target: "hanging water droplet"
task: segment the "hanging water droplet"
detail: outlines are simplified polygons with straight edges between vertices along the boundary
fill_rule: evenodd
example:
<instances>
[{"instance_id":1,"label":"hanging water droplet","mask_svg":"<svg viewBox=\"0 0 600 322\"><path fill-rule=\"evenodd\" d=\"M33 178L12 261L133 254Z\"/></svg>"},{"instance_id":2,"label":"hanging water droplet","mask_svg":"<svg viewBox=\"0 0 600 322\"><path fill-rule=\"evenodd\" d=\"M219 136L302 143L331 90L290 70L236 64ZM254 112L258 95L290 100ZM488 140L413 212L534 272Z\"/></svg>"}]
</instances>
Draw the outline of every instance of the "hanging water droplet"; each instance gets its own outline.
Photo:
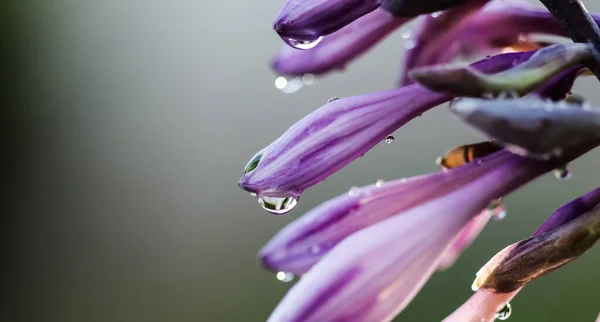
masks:
<instances>
[{"instance_id":1,"label":"hanging water droplet","mask_svg":"<svg viewBox=\"0 0 600 322\"><path fill-rule=\"evenodd\" d=\"M394 136L390 136L392 135L388 136L385 139L385 143L389 144L393 143L395 139Z\"/></svg>"},{"instance_id":2,"label":"hanging water droplet","mask_svg":"<svg viewBox=\"0 0 600 322\"><path fill-rule=\"evenodd\" d=\"M302 76L302 80L303 84L307 85L311 85L313 84L315 80L315 76L313 74L307 73Z\"/></svg>"},{"instance_id":3,"label":"hanging water droplet","mask_svg":"<svg viewBox=\"0 0 600 322\"><path fill-rule=\"evenodd\" d=\"M250 192L250 195L254 197L258 196L256 195L258 194L254 192Z\"/></svg>"},{"instance_id":4,"label":"hanging water droplet","mask_svg":"<svg viewBox=\"0 0 600 322\"><path fill-rule=\"evenodd\" d=\"M567 166L562 166L564 167L557 168L554 173L556 178L562 181L569 180L573 175L571 171L569 170Z\"/></svg>"},{"instance_id":5,"label":"hanging water droplet","mask_svg":"<svg viewBox=\"0 0 600 322\"><path fill-rule=\"evenodd\" d=\"M320 252L321 249L320 246L316 245L312 245L314 246L311 246L310 251L312 254L316 254Z\"/></svg>"},{"instance_id":6,"label":"hanging water droplet","mask_svg":"<svg viewBox=\"0 0 600 322\"><path fill-rule=\"evenodd\" d=\"M382 187L382 186L385 182L384 180L380 179L381 180L377 180L375 185L377 186L375 187Z\"/></svg>"},{"instance_id":7,"label":"hanging water droplet","mask_svg":"<svg viewBox=\"0 0 600 322\"><path fill-rule=\"evenodd\" d=\"M444 12L442 11L436 11L438 12L431 13L431 17L436 18L440 16L442 16L440 15Z\"/></svg>"},{"instance_id":8,"label":"hanging water droplet","mask_svg":"<svg viewBox=\"0 0 600 322\"><path fill-rule=\"evenodd\" d=\"M405 48L409 50L415 48L416 46L416 42L410 39L407 39L404 43Z\"/></svg>"},{"instance_id":9,"label":"hanging water droplet","mask_svg":"<svg viewBox=\"0 0 600 322\"><path fill-rule=\"evenodd\" d=\"M298 77L292 78L293 79L288 79L282 76L276 78L275 83L275 87L285 93L288 94L294 93L298 91L303 87L305 83L303 82L302 78Z\"/></svg>"},{"instance_id":10,"label":"hanging water droplet","mask_svg":"<svg viewBox=\"0 0 600 322\"><path fill-rule=\"evenodd\" d=\"M507 214L505 206L502 204L500 199L496 199L491 202L490 203L486 209L487 214L494 220L498 221L503 219L505 218Z\"/></svg>"},{"instance_id":11,"label":"hanging water droplet","mask_svg":"<svg viewBox=\"0 0 600 322\"><path fill-rule=\"evenodd\" d=\"M333 97L331 98L326 102L329 103L339 100L339 98L337 97Z\"/></svg>"},{"instance_id":12,"label":"hanging water droplet","mask_svg":"<svg viewBox=\"0 0 600 322\"><path fill-rule=\"evenodd\" d=\"M297 204L297 199L292 197L288 197L282 198L278 197L274 197L258 196L258 202L262 207L263 209L272 214L278 215L287 213L293 209Z\"/></svg>"},{"instance_id":13,"label":"hanging water droplet","mask_svg":"<svg viewBox=\"0 0 600 322\"><path fill-rule=\"evenodd\" d=\"M407 39L411 36L412 32L410 29L406 29L408 30L403 31L401 35L401 36L403 39Z\"/></svg>"},{"instance_id":14,"label":"hanging water droplet","mask_svg":"<svg viewBox=\"0 0 600 322\"><path fill-rule=\"evenodd\" d=\"M286 283L290 282L291 281L295 278L295 275L293 273L280 271L276 274L276 278L280 281Z\"/></svg>"},{"instance_id":15,"label":"hanging water droplet","mask_svg":"<svg viewBox=\"0 0 600 322\"><path fill-rule=\"evenodd\" d=\"M298 40L290 38L282 38L284 42L293 47L297 49L304 50L312 49L313 48L319 44L323 38L324 37L320 37L314 40Z\"/></svg>"},{"instance_id":16,"label":"hanging water droplet","mask_svg":"<svg viewBox=\"0 0 600 322\"><path fill-rule=\"evenodd\" d=\"M512 312L512 308L510 304L510 303L507 302L503 308L495 314L496 319L503 321L508 319L511 316Z\"/></svg>"},{"instance_id":17,"label":"hanging water droplet","mask_svg":"<svg viewBox=\"0 0 600 322\"><path fill-rule=\"evenodd\" d=\"M359 191L359 188L357 187L351 187L351 188L348 193L350 196L354 196L358 195Z\"/></svg>"}]
</instances>

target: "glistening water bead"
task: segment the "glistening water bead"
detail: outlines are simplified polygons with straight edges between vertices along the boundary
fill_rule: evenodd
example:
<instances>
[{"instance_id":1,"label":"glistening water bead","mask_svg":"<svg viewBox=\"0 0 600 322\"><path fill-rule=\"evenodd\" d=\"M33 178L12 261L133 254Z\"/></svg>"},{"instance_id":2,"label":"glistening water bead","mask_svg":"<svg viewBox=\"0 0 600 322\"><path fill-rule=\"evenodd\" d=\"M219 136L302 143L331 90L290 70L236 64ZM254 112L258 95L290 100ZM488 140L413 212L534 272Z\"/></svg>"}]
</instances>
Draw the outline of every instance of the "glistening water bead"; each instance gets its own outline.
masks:
<instances>
[{"instance_id":1,"label":"glistening water bead","mask_svg":"<svg viewBox=\"0 0 600 322\"><path fill-rule=\"evenodd\" d=\"M499 320L503 321L508 319L511 316L512 312L512 308L510 304L510 303L507 302L503 308L499 311L496 314L496 319Z\"/></svg>"},{"instance_id":2,"label":"glistening water bead","mask_svg":"<svg viewBox=\"0 0 600 322\"><path fill-rule=\"evenodd\" d=\"M295 49L306 50L311 49L318 45L323 38L324 37L320 37L314 40L298 40L291 38L282 38L284 42L291 46L292 47L297 48Z\"/></svg>"},{"instance_id":3,"label":"glistening water bead","mask_svg":"<svg viewBox=\"0 0 600 322\"><path fill-rule=\"evenodd\" d=\"M297 204L297 199L292 197L286 197L282 198L278 197L274 197L258 196L258 202L264 210L272 214L279 215L287 213L291 211Z\"/></svg>"},{"instance_id":4,"label":"glistening water bead","mask_svg":"<svg viewBox=\"0 0 600 322\"><path fill-rule=\"evenodd\" d=\"M573 175L571 171L569 170L567 166L562 166L564 167L558 168L556 169L554 173L556 178L562 181L565 181L571 179Z\"/></svg>"},{"instance_id":5,"label":"glistening water bead","mask_svg":"<svg viewBox=\"0 0 600 322\"><path fill-rule=\"evenodd\" d=\"M385 139L385 143L389 144L393 143L395 139L394 136L390 136L392 135L388 136Z\"/></svg>"}]
</instances>

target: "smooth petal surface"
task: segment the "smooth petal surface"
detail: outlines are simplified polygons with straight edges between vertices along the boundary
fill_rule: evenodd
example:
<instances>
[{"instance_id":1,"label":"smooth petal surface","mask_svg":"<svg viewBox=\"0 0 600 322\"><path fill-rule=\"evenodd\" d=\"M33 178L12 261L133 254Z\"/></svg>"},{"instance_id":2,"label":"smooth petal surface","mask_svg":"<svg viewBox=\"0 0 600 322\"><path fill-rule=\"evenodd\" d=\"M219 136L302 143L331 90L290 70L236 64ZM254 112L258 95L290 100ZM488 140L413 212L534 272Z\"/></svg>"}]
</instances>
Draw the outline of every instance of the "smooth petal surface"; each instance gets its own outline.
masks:
<instances>
[{"instance_id":1,"label":"smooth petal surface","mask_svg":"<svg viewBox=\"0 0 600 322\"><path fill-rule=\"evenodd\" d=\"M486 167L470 164L452 170L431 175L397 180L354 189L322 204L285 227L260 251L259 256L264 266L275 271L284 271L302 275L307 271L328 252L343 239L364 228L394 216L406 210L434 199L453 190L459 189L471 181L487 173L495 163L487 163ZM456 242L462 247L468 238L474 238L473 232L479 229L484 222L485 216L476 216L466 227L465 235ZM456 249L450 249L451 257L456 256Z\"/></svg>"},{"instance_id":2,"label":"smooth petal surface","mask_svg":"<svg viewBox=\"0 0 600 322\"><path fill-rule=\"evenodd\" d=\"M391 133L410 120L428 110L453 98L452 96L434 93L415 84L406 87L358 96L339 99L329 103L311 113L288 129L281 137L267 147L259 161L240 179L239 184L243 189L263 196L274 197L298 197L305 189L316 184L345 166L355 159L361 156ZM527 60L533 53L515 53L495 56L473 64L474 68L489 73L501 71Z\"/></svg>"},{"instance_id":3,"label":"smooth petal surface","mask_svg":"<svg viewBox=\"0 0 600 322\"><path fill-rule=\"evenodd\" d=\"M341 242L309 271L290 291L271 315L268 321L337 321L347 319L354 321L389 321L407 305L437 267L438 262L447 245L456 237L460 230L492 200L504 195L552 168L549 164L511 154L503 151L482 159L471 167L480 166L490 170L485 175L430 201L411 208L391 218L357 232ZM441 189L437 184L430 189ZM405 199L412 195L407 190ZM453 169L446 174L452 175ZM464 176L457 176L458 181Z\"/></svg>"},{"instance_id":4,"label":"smooth petal surface","mask_svg":"<svg viewBox=\"0 0 600 322\"><path fill-rule=\"evenodd\" d=\"M301 41L312 41L321 37L332 33L342 28L353 21L379 7L384 0L287 0L274 22L274 29L284 40L289 39Z\"/></svg>"},{"instance_id":5,"label":"smooth petal surface","mask_svg":"<svg viewBox=\"0 0 600 322\"><path fill-rule=\"evenodd\" d=\"M364 53L411 18L396 18L383 9L377 9L372 12L360 18L338 31L326 37L317 45L313 48L308 50L297 50L288 46L284 46L280 53L275 59L272 64L273 69L280 74L285 75L299 76L309 73L317 75L344 68L350 62Z\"/></svg>"}]
</instances>

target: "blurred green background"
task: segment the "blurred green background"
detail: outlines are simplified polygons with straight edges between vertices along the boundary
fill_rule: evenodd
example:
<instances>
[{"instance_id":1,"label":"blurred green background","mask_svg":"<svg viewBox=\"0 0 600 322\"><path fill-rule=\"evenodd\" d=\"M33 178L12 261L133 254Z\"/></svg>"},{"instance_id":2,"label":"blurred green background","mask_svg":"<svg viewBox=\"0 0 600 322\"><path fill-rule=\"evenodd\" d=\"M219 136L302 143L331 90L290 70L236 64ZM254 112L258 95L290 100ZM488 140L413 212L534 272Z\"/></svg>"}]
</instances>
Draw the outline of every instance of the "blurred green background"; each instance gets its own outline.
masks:
<instances>
[{"instance_id":1,"label":"blurred green background","mask_svg":"<svg viewBox=\"0 0 600 322\"><path fill-rule=\"evenodd\" d=\"M146 1L122 0L87 1L73 0L35 1L6 0L2 6L3 83L7 85L2 94L3 181L6 188L3 242L6 296L0 315L2 321L118 322L125 321L264 321L289 287L258 266L255 257L257 250L287 223L318 204L354 186L436 171L435 158L452 146L479 139L441 107L422 116L396 132L394 144L382 144L329 179L306 192L297 208L287 216L272 216L262 211L254 199L236 186L246 161L300 118L326 102L329 97L354 95L393 87L398 76L403 47L399 31L342 73L335 73L292 95L276 90L268 61L283 45L270 26L283 1L216 1L198 0ZM480 237L451 270L435 275L407 310L399 316L398 321L439 321L469 297L475 272L501 248L531 234L557 207L600 184L599 151L594 151L572 164L573 179L561 183L551 173L507 198L508 216L501 222L491 222ZM572 264L531 284L514 299L512 321L593 321L600 310L599 296L600 246ZM578 83L577 92L600 106L599 85L593 78ZM589 11L600 11L600 2L586 0Z\"/></svg>"}]
</instances>

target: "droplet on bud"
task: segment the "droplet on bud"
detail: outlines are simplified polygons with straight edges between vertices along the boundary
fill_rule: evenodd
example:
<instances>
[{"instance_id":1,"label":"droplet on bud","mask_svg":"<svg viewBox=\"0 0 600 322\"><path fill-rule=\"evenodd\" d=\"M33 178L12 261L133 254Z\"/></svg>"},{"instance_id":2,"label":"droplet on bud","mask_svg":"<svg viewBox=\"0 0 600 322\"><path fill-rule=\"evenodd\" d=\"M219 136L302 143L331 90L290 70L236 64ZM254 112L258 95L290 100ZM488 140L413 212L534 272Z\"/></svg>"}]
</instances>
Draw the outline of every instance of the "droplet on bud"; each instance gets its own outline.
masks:
<instances>
[{"instance_id":1,"label":"droplet on bud","mask_svg":"<svg viewBox=\"0 0 600 322\"><path fill-rule=\"evenodd\" d=\"M298 40L291 38L282 38L283 41L292 47L298 49L302 50L306 50L311 49L318 45L323 38L324 37L320 37L314 40Z\"/></svg>"},{"instance_id":2,"label":"droplet on bud","mask_svg":"<svg viewBox=\"0 0 600 322\"><path fill-rule=\"evenodd\" d=\"M297 204L297 199L292 197L287 197L283 198L277 197L273 197L259 196L257 199L262 208L266 211L272 214L279 215L287 213L291 211Z\"/></svg>"},{"instance_id":3,"label":"droplet on bud","mask_svg":"<svg viewBox=\"0 0 600 322\"><path fill-rule=\"evenodd\" d=\"M352 187L349 191L349 193L348 191L349 196L354 196L358 195L359 191L359 188L357 187Z\"/></svg>"},{"instance_id":4,"label":"droplet on bud","mask_svg":"<svg viewBox=\"0 0 600 322\"><path fill-rule=\"evenodd\" d=\"M496 314L496 319L503 321L508 319L511 316L512 312L512 308L510 304L510 303L507 302L503 308L499 311Z\"/></svg>"},{"instance_id":5,"label":"droplet on bud","mask_svg":"<svg viewBox=\"0 0 600 322\"><path fill-rule=\"evenodd\" d=\"M389 144L393 143L395 139L394 136L390 136L392 135L388 136L385 139L385 143Z\"/></svg>"},{"instance_id":6,"label":"droplet on bud","mask_svg":"<svg viewBox=\"0 0 600 322\"><path fill-rule=\"evenodd\" d=\"M381 180L377 180L375 185L377 186L375 187L382 187L382 186L385 182L384 180L380 179Z\"/></svg>"},{"instance_id":7,"label":"droplet on bud","mask_svg":"<svg viewBox=\"0 0 600 322\"><path fill-rule=\"evenodd\" d=\"M569 180L573 176L572 172L568 169L568 166L564 166L556 169L554 173L556 178L559 180L564 181Z\"/></svg>"},{"instance_id":8,"label":"droplet on bud","mask_svg":"<svg viewBox=\"0 0 600 322\"><path fill-rule=\"evenodd\" d=\"M337 97L333 97L331 98L326 102L329 103L339 100L339 98Z\"/></svg>"}]
</instances>

